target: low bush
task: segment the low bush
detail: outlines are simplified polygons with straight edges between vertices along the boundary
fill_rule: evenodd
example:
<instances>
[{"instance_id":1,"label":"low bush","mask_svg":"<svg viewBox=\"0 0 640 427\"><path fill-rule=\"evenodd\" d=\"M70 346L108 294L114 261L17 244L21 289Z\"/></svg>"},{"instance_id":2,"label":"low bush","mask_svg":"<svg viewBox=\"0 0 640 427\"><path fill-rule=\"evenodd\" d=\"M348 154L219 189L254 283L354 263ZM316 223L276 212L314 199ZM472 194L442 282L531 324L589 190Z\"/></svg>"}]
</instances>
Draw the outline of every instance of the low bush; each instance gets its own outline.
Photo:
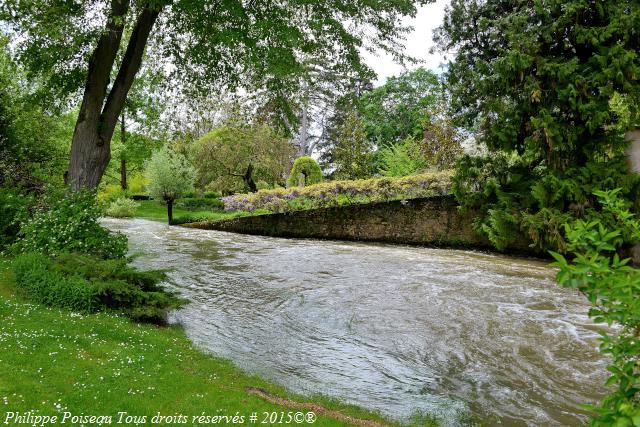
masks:
<instances>
[{"instance_id":1,"label":"low bush","mask_svg":"<svg viewBox=\"0 0 640 427\"><path fill-rule=\"evenodd\" d=\"M98 220L102 213L96 204L95 194L87 191L75 191L62 194L50 194L46 197L42 206L29 218L22 222L19 234L20 238L12 247L14 252L19 253L36 252L54 256L64 253L86 253L102 258L120 258L125 256L127 251L127 237L119 233L111 233L99 224Z\"/></svg>"},{"instance_id":2,"label":"low bush","mask_svg":"<svg viewBox=\"0 0 640 427\"><path fill-rule=\"evenodd\" d=\"M204 198L209 199L218 199L222 196L221 193L217 192L205 192L203 195Z\"/></svg>"},{"instance_id":3,"label":"low bush","mask_svg":"<svg viewBox=\"0 0 640 427\"><path fill-rule=\"evenodd\" d=\"M210 220L210 218L205 215L180 215L182 216L174 217L171 223L171 225L178 225L190 223L206 221Z\"/></svg>"},{"instance_id":4,"label":"low bush","mask_svg":"<svg viewBox=\"0 0 640 427\"><path fill-rule=\"evenodd\" d=\"M224 203L220 199L214 198L180 198L175 202L175 207L185 210L189 211L208 210L215 211L219 211L224 209Z\"/></svg>"},{"instance_id":5,"label":"low bush","mask_svg":"<svg viewBox=\"0 0 640 427\"><path fill-rule=\"evenodd\" d=\"M259 190L263 190L272 188L272 186L270 184L263 180L261 180L256 182L256 188Z\"/></svg>"},{"instance_id":6,"label":"low bush","mask_svg":"<svg viewBox=\"0 0 640 427\"><path fill-rule=\"evenodd\" d=\"M133 200L123 197L110 203L108 207L105 210L105 215L116 218L134 217L136 210L140 205Z\"/></svg>"},{"instance_id":7,"label":"low bush","mask_svg":"<svg viewBox=\"0 0 640 427\"><path fill-rule=\"evenodd\" d=\"M127 197L127 192L123 190L119 184L104 184L99 187L96 200L99 204L104 205L108 205L113 202L121 198Z\"/></svg>"},{"instance_id":8,"label":"low bush","mask_svg":"<svg viewBox=\"0 0 640 427\"><path fill-rule=\"evenodd\" d=\"M451 186L452 172L438 172L395 178L379 178L364 180L342 181L334 181L303 187L297 187L286 189L262 190L255 193L234 195L222 198L226 211L244 211L253 212L259 209L264 209L269 212L276 213L336 206L418 198L449 194Z\"/></svg>"},{"instance_id":9,"label":"low bush","mask_svg":"<svg viewBox=\"0 0 640 427\"><path fill-rule=\"evenodd\" d=\"M26 253L18 256L11 262L18 291L24 297L36 302L49 306L65 308L84 313L103 311L117 312L137 321L161 323L165 320L167 311L179 307L184 301L158 287L158 283L165 279L165 273L161 271L152 271L140 272L127 265L127 259L105 260L86 255L67 254L52 258L40 254Z\"/></svg>"}]
</instances>

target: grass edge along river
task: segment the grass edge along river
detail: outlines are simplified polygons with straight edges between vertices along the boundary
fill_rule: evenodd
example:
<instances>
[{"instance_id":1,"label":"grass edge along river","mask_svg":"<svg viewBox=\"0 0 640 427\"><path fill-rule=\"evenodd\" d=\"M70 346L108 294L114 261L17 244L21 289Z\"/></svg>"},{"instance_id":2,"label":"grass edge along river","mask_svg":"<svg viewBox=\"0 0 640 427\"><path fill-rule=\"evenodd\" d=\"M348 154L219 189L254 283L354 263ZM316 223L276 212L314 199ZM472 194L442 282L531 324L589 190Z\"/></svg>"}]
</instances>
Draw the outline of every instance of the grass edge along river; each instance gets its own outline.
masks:
<instances>
[{"instance_id":1,"label":"grass edge along river","mask_svg":"<svg viewBox=\"0 0 640 427\"><path fill-rule=\"evenodd\" d=\"M289 414L316 412L317 416L313 425L322 426L361 425L398 425L378 415L322 396L306 398L290 394L283 388L242 372L229 361L204 354L190 342L179 326L160 327L133 323L128 319L111 314L82 315L68 311L31 304L16 296L7 259L0 258L0 402L1 425L16 425L16 416L35 415L56 416L59 424L67 412L66 425L105 425L108 419L80 419L74 424L69 416L111 416L111 424L130 425L150 425L154 415L174 416L155 425L205 425L205 419L198 416L227 416L218 420L219 425L274 425L273 414L286 420ZM428 416L416 416L415 425L438 426L437 422ZM249 418L255 412L259 418L253 423ZM43 425L32 421L25 425ZM279 396L271 400L267 396Z\"/></svg>"}]
</instances>

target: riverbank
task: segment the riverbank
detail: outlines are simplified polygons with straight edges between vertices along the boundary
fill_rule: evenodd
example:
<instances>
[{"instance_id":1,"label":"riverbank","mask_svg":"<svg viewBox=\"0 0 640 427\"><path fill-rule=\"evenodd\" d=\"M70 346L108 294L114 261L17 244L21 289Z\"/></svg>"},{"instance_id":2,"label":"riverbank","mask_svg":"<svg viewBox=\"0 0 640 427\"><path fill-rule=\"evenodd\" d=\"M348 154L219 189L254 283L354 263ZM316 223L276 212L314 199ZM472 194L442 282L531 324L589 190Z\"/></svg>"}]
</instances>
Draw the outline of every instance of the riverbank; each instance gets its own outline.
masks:
<instances>
[{"instance_id":1,"label":"riverbank","mask_svg":"<svg viewBox=\"0 0 640 427\"><path fill-rule=\"evenodd\" d=\"M308 406L311 402L344 415L388 425L396 425L364 410L319 397L309 400L288 394L283 388L245 374L228 361L206 355L192 345L180 327L160 327L136 324L124 318L109 314L83 315L27 303L15 295L6 259L0 259L0 350L0 391L2 423L12 413L58 416L59 422L66 412L77 416L110 415L114 425L121 416L147 416L145 424L149 424L154 415L174 416L183 415L188 417L187 425L204 424L191 416L244 416L244 424L250 424L249 417L254 411L258 416L257 424L261 423L267 413L284 413L285 420L289 412L319 412L316 407ZM330 426L367 425L339 421L332 417L319 415L314 425ZM288 400L275 400L276 405L258 395L256 389ZM135 418L121 418L126 425L135 425ZM160 425L178 425L175 418ZM290 405L291 401L305 402L301 405Z\"/></svg>"},{"instance_id":2,"label":"riverbank","mask_svg":"<svg viewBox=\"0 0 640 427\"><path fill-rule=\"evenodd\" d=\"M223 211L201 210L193 211L182 209L178 207L174 207L173 212L174 220L179 221L192 220L207 220L214 221L234 218L248 214L243 212L229 212ZM143 200L135 202L139 204L134 214L134 217L167 222L167 206L156 200Z\"/></svg>"}]
</instances>

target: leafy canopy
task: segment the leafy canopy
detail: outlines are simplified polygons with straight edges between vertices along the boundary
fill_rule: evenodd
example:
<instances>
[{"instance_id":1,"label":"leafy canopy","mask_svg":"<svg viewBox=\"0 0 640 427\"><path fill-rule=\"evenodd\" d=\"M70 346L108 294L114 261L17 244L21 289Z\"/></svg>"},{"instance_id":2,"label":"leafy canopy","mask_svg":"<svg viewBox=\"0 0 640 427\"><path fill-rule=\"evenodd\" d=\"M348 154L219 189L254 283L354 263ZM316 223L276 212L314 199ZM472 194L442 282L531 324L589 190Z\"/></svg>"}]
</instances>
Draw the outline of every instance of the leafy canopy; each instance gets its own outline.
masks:
<instances>
[{"instance_id":1,"label":"leafy canopy","mask_svg":"<svg viewBox=\"0 0 640 427\"><path fill-rule=\"evenodd\" d=\"M371 161L373 148L371 143L367 138L362 118L353 111L346 119L339 129L332 155L335 168L334 175L335 179L355 179L366 178L371 175Z\"/></svg>"},{"instance_id":2,"label":"leafy canopy","mask_svg":"<svg viewBox=\"0 0 640 427\"><path fill-rule=\"evenodd\" d=\"M637 106L640 98L640 60L639 51L640 5L637 1L536 0L529 2L506 2L499 0L453 0L442 25L435 34L441 49L455 51L454 60L448 65L447 82L452 94L453 108L461 124L475 128L481 141L491 149L514 150L544 159L553 169L563 169L571 165L583 165L594 156L605 156L623 146L622 134L616 128L619 118L611 101L617 93L626 98L628 105Z\"/></svg>"},{"instance_id":3,"label":"leafy canopy","mask_svg":"<svg viewBox=\"0 0 640 427\"><path fill-rule=\"evenodd\" d=\"M309 58L321 58L326 68L337 70L367 69L360 61L360 49L378 47L393 53L398 58L406 60L398 44L406 30L401 18L416 15L416 6L432 2L432 0L322 0L318 1L296 0L284 2L262 1L243 2L236 0L155 0L147 2L132 2L124 17L126 33L130 34L136 18L145 8L161 12L147 47L148 53L146 60L172 72L175 82L188 82L205 93L240 86L266 89L281 101L299 85L296 76L305 73L303 62ZM18 56L31 74L46 82L46 95L60 105L84 85L90 55L105 27L111 3L129 4L129 0L97 0L78 2L53 2L42 0L6 0L0 6L0 20L16 38Z\"/></svg>"},{"instance_id":4,"label":"leafy canopy","mask_svg":"<svg viewBox=\"0 0 640 427\"><path fill-rule=\"evenodd\" d=\"M195 143L191 149L191 155L198 172L198 183L200 187L228 194L233 192L250 190L251 182L264 181L270 185L282 182L293 156L293 148L286 139L265 124L251 124L234 121L216 129L205 135Z\"/></svg>"},{"instance_id":5,"label":"leafy canopy","mask_svg":"<svg viewBox=\"0 0 640 427\"><path fill-rule=\"evenodd\" d=\"M194 169L184 156L175 152L169 146L165 146L153 154L146 167L146 175L149 182L147 189L152 197L171 202L178 198L186 192L192 190L196 173Z\"/></svg>"},{"instance_id":6,"label":"leafy canopy","mask_svg":"<svg viewBox=\"0 0 640 427\"><path fill-rule=\"evenodd\" d=\"M370 141L379 145L388 145L398 142L410 136L420 138L422 136L425 119L429 119L434 112L437 102L441 96L441 88L437 75L431 71L421 67L415 70L406 72L397 77L390 77L385 84L363 94L360 101L362 116L367 136Z\"/></svg>"},{"instance_id":7,"label":"leafy canopy","mask_svg":"<svg viewBox=\"0 0 640 427\"><path fill-rule=\"evenodd\" d=\"M416 141L412 138L408 138L400 142L382 148L379 153L381 166L380 173L385 176L394 177L407 176L415 173L422 169L426 166L425 160L420 154Z\"/></svg>"},{"instance_id":8,"label":"leafy canopy","mask_svg":"<svg viewBox=\"0 0 640 427\"><path fill-rule=\"evenodd\" d=\"M637 108L640 97L640 58L637 53L640 46L640 3L633 1L558 1L506 2L498 0L476 1L453 0L435 37L442 49L456 52L446 75L452 99L452 109L458 125L466 126L490 152L485 158L464 158L458 168L454 190L461 204L480 213L476 228L502 250L517 240L527 239L538 248L565 251L567 245L562 225L571 218L581 218L589 208L598 205L593 192L622 188L621 196L637 201L638 181L628 175L624 159L624 132L637 124Z\"/></svg>"}]
</instances>

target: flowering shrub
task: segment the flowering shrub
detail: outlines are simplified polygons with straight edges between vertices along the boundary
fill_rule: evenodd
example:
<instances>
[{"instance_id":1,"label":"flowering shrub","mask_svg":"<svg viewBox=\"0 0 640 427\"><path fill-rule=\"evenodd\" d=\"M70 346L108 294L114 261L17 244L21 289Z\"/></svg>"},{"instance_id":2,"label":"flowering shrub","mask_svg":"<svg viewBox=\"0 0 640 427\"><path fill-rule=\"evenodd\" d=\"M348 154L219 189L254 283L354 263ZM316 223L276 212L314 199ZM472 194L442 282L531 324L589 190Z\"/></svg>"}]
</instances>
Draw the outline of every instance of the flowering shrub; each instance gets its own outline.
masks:
<instances>
[{"instance_id":1,"label":"flowering shrub","mask_svg":"<svg viewBox=\"0 0 640 427\"><path fill-rule=\"evenodd\" d=\"M118 218L133 217L137 208L139 207L139 203L125 197L122 197L110 203L105 211L105 215L112 217Z\"/></svg>"},{"instance_id":2,"label":"flowering shrub","mask_svg":"<svg viewBox=\"0 0 640 427\"><path fill-rule=\"evenodd\" d=\"M452 172L438 172L395 178L388 177L363 180L343 181L332 181L304 187L297 187L286 189L263 190L250 194L240 194L221 198L227 211L244 211L253 212L258 209L264 209L272 213L276 213L336 206L418 198L449 194L451 185Z\"/></svg>"},{"instance_id":3,"label":"flowering shrub","mask_svg":"<svg viewBox=\"0 0 640 427\"><path fill-rule=\"evenodd\" d=\"M125 256L127 251L127 237L121 234L109 232L98 223L98 219L101 215L101 210L96 206L95 194L87 191L68 192L63 195L50 195L43 205L33 216L22 223L20 229L20 239L14 244L13 249L18 253L31 252L36 252L54 256L64 253L74 252L92 254L101 258L120 258Z\"/></svg>"}]
</instances>

